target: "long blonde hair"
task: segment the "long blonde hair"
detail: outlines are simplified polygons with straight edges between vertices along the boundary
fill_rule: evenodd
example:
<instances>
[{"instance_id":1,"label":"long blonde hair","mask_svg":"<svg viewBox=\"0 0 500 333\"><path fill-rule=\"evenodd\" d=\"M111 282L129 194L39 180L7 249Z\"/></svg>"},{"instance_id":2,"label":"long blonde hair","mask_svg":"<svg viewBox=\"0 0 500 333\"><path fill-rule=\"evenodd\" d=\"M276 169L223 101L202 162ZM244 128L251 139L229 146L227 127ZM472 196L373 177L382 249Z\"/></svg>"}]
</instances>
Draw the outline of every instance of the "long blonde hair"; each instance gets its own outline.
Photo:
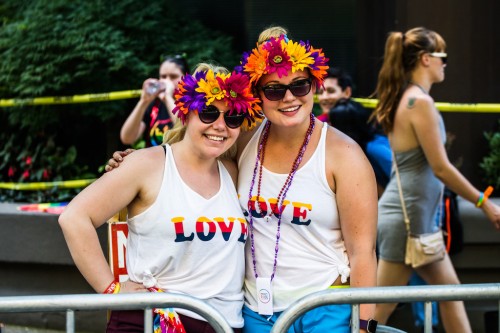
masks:
<instances>
[{"instance_id":1,"label":"long blonde hair","mask_svg":"<svg viewBox=\"0 0 500 333\"><path fill-rule=\"evenodd\" d=\"M388 37L385 45L384 58L382 66L378 76L378 80L375 93L378 97L379 101L374 111L374 116L381 125L385 133L392 131L396 111L402 95L410 79L411 74L415 69L422 54L446 50L446 44L443 38L437 33L422 27L418 27L407 31L406 33L398 32L391 32Z\"/></svg>"}]
</instances>

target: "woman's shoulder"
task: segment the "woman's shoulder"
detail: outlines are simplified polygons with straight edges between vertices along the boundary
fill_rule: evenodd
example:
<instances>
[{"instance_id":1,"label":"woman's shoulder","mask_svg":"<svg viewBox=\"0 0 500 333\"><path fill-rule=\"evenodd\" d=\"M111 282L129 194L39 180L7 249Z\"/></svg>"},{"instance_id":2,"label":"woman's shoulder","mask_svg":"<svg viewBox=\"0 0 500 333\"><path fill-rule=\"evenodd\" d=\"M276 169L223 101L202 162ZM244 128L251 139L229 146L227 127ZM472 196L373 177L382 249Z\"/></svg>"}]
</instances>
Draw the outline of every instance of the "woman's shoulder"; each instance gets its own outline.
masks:
<instances>
[{"instance_id":1,"label":"woman's shoulder","mask_svg":"<svg viewBox=\"0 0 500 333\"><path fill-rule=\"evenodd\" d=\"M326 160L327 166L335 166L339 167L343 165L347 166L356 164L365 159L365 154L360 146L352 138L338 130L330 126L327 130L326 143L325 147L326 153Z\"/></svg>"},{"instance_id":2,"label":"woman's shoulder","mask_svg":"<svg viewBox=\"0 0 500 333\"><path fill-rule=\"evenodd\" d=\"M407 91L402 97L400 104L400 108L403 109L409 110L423 108L428 108L434 106L434 100L430 95L419 92L416 93L412 91Z\"/></svg>"},{"instance_id":3,"label":"woman's shoulder","mask_svg":"<svg viewBox=\"0 0 500 333\"><path fill-rule=\"evenodd\" d=\"M144 148L135 151L123 159L122 165L131 168L139 169L143 170L150 169L154 169L158 168L165 159L165 149L161 146L156 146L154 147Z\"/></svg>"},{"instance_id":4,"label":"woman's shoulder","mask_svg":"<svg viewBox=\"0 0 500 333\"><path fill-rule=\"evenodd\" d=\"M233 159L225 158L221 158L220 161L228 172L232 179L235 185L236 185L238 175L238 171L236 163Z\"/></svg>"},{"instance_id":5,"label":"woman's shoulder","mask_svg":"<svg viewBox=\"0 0 500 333\"><path fill-rule=\"evenodd\" d=\"M326 139L326 150L331 152L335 152L337 154L341 153L343 154L347 153L358 154L364 154L360 146L350 137L339 130L329 125L328 124Z\"/></svg>"}]
</instances>

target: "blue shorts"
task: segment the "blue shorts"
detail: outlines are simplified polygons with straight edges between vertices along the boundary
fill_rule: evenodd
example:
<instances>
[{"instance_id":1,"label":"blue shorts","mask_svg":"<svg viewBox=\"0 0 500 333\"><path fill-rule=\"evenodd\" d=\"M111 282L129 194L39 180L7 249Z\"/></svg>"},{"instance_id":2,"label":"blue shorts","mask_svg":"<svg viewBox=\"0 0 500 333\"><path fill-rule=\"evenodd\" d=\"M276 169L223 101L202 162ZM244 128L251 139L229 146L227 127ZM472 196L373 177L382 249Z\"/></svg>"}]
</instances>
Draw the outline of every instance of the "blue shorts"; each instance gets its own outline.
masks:
<instances>
[{"instance_id":1,"label":"blue shorts","mask_svg":"<svg viewBox=\"0 0 500 333\"><path fill-rule=\"evenodd\" d=\"M296 320L286 333L322 333L326 332L345 333L350 333L351 304L335 304L320 307L310 310ZM243 310L244 325L242 333L269 333L272 327L282 312L276 312L271 316L260 315L244 305Z\"/></svg>"}]
</instances>

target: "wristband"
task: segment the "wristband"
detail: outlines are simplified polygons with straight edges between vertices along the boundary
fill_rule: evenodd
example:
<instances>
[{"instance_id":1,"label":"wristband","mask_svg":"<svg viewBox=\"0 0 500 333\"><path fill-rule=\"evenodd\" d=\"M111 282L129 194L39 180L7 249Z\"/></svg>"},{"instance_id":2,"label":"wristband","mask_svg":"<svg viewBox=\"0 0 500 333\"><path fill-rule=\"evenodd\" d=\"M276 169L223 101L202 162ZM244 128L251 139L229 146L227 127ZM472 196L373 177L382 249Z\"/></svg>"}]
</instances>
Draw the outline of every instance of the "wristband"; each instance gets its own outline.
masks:
<instances>
[{"instance_id":1,"label":"wristband","mask_svg":"<svg viewBox=\"0 0 500 333\"><path fill-rule=\"evenodd\" d=\"M482 206L484 198L484 193L482 192L481 191L478 199L476 203L476 207L479 208Z\"/></svg>"},{"instance_id":2,"label":"wristband","mask_svg":"<svg viewBox=\"0 0 500 333\"><path fill-rule=\"evenodd\" d=\"M120 284L118 281L114 280L115 281L112 281L108 287L104 290L103 294L115 294L119 293L120 289Z\"/></svg>"},{"instance_id":3,"label":"wristband","mask_svg":"<svg viewBox=\"0 0 500 333\"><path fill-rule=\"evenodd\" d=\"M376 320L372 319L365 320L361 319L360 318L360 323L359 328L362 329L366 330L369 333L375 333L377 328L378 323Z\"/></svg>"},{"instance_id":4,"label":"wristband","mask_svg":"<svg viewBox=\"0 0 500 333\"><path fill-rule=\"evenodd\" d=\"M476 204L476 207L480 208L487 200L492 193L493 192L493 188L492 186L488 186L486 190L483 192L481 192Z\"/></svg>"}]
</instances>

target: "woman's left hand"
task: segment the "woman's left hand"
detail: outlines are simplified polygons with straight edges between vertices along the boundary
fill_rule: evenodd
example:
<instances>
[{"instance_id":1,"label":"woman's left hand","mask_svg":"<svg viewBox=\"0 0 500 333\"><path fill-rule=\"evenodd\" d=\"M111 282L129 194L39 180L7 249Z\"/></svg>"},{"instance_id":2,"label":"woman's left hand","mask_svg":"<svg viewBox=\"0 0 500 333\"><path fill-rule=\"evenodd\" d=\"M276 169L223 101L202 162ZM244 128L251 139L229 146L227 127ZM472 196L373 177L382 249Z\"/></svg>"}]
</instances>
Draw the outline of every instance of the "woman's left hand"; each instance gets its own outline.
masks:
<instances>
[{"instance_id":1,"label":"woman's left hand","mask_svg":"<svg viewBox=\"0 0 500 333\"><path fill-rule=\"evenodd\" d=\"M120 289L119 293L131 293L144 292L148 292L148 291L144 286L143 284L138 283L128 280L127 281L121 282L120 285Z\"/></svg>"}]
</instances>

